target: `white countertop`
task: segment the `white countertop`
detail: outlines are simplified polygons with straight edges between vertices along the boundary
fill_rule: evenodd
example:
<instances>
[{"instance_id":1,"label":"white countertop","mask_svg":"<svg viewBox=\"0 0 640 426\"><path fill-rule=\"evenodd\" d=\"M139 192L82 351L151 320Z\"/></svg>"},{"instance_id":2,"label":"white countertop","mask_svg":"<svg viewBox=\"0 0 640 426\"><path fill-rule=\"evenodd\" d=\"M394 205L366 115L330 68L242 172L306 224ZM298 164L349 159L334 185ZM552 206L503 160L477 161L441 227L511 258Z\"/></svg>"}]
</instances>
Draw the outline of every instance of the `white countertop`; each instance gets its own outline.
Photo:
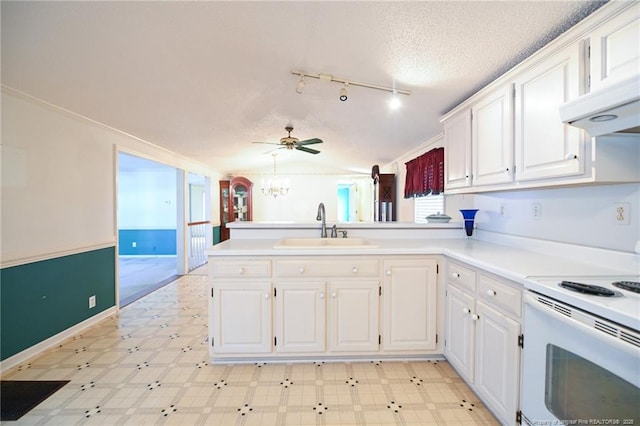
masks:
<instances>
[{"instance_id":1,"label":"white countertop","mask_svg":"<svg viewBox=\"0 0 640 426\"><path fill-rule=\"evenodd\" d=\"M273 248L279 239L231 239L214 246L207 251L208 256L244 256L249 257L291 255L299 256L350 255L445 255L452 259L467 263L520 283L526 286L528 276L551 276L592 275L596 276L629 274L631 271L622 271L597 262L597 259L575 259L554 255L549 255L510 246L463 238L455 239L368 239L376 247L355 249L351 248Z\"/></svg>"},{"instance_id":2,"label":"white countertop","mask_svg":"<svg viewBox=\"0 0 640 426\"><path fill-rule=\"evenodd\" d=\"M425 223L403 222L394 222L332 222L327 224L328 228L334 225L342 229L436 229L440 228L451 229L463 228L463 221L452 221L448 223ZM242 221L235 221L227 224L226 227L233 229L308 229L319 230L321 224L317 221L304 222L282 221L264 222Z\"/></svg>"}]
</instances>

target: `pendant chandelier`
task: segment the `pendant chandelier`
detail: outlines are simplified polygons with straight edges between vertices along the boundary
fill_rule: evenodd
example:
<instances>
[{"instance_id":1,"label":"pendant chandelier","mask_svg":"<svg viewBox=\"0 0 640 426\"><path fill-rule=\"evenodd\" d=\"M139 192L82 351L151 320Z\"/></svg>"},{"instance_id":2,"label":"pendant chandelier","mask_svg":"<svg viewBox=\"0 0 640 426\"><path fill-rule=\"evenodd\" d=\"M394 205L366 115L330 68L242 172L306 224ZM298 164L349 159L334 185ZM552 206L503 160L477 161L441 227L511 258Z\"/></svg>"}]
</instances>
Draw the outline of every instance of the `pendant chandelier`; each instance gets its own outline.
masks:
<instances>
[{"instance_id":1,"label":"pendant chandelier","mask_svg":"<svg viewBox=\"0 0 640 426\"><path fill-rule=\"evenodd\" d=\"M274 162L273 173L273 177L266 182L263 178L261 187L262 193L266 196L272 196L275 198L279 196L284 196L288 194L289 190L289 184L288 180L278 178L276 172L276 158L277 154L275 153L271 155L273 155Z\"/></svg>"}]
</instances>

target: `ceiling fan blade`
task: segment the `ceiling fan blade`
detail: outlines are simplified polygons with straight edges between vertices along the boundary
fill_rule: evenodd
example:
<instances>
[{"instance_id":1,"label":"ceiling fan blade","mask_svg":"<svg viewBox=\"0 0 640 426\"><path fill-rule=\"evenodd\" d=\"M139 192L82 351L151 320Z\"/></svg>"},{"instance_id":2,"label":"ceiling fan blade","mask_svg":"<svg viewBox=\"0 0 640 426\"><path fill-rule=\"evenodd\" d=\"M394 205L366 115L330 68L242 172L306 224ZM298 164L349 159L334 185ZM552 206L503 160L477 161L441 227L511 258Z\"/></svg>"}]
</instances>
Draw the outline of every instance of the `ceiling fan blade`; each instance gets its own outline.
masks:
<instances>
[{"instance_id":1,"label":"ceiling fan blade","mask_svg":"<svg viewBox=\"0 0 640 426\"><path fill-rule=\"evenodd\" d=\"M295 149L305 152L313 154L317 154L321 152L320 151L302 146L296 146Z\"/></svg>"},{"instance_id":2,"label":"ceiling fan blade","mask_svg":"<svg viewBox=\"0 0 640 426\"><path fill-rule=\"evenodd\" d=\"M265 144L276 145L280 145L280 143L264 142L255 141L251 143L258 144Z\"/></svg>"},{"instance_id":3,"label":"ceiling fan blade","mask_svg":"<svg viewBox=\"0 0 640 426\"><path fill-rule=\"evenodd\" d=\"M298 145L307 145L323 143L324 142L320 139L316 138L311 138L313 139L309 139L297 142Z\"/></svg>"}]
</instances>

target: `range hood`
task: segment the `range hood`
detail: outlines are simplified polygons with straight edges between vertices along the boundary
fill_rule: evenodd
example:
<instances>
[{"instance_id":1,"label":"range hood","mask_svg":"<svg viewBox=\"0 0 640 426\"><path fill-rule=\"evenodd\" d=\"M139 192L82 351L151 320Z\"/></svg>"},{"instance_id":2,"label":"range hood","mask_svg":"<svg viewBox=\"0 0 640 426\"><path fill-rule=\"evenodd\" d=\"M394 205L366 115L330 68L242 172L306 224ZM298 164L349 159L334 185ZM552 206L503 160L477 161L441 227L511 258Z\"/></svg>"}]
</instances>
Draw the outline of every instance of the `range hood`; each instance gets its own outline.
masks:
<instances>
[{"instance_id":1,"label":"range hood","mask_svg":"<svg viewBox=\"0 0 640 426\"><path fill-rule=\"evenodd\" d=\"M564 104L560 108L560 115L563 122L587 130L592 137L614 133L640 133L640 76L633 77L608 86L599 90L586 94Z\"/></svg>"}]
</instances>

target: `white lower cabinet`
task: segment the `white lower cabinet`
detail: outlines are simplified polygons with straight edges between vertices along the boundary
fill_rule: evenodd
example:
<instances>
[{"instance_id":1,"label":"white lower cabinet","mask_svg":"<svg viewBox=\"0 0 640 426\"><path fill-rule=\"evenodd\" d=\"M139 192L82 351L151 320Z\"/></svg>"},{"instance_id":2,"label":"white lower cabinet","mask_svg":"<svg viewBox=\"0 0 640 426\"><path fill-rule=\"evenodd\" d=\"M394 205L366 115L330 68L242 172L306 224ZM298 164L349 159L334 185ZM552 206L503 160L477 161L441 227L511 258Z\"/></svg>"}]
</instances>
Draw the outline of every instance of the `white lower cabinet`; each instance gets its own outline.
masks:
<instances>
[{"instance_id":1,"label":"white lower cabinet","mask_svg":"<svg viewBox=\"0 0 640 426\"><path fill-rule=\"evenodd\" d=\"M279 283L275 286L276 294L274 299L275 347L276 352L287 353L324 352L326 347L326 286L324 282L300 282L296 281Z\"/></svg>"},{"instance_id":2,"label":"white lower cabinet","mask_svg":"<svg viewBox=\"0 0 640 426\"><path fill-rule=\"evenodd\" d=\"M486 405L490 406L506 421L515 422L519 396L519 371L520 349L517 342L521 327L519 323L481 302L476 303L476 314L478 318L476 322L475 351L475 368L474 381L476 389Z\"/></svg>"},{"instance_id":3,"label":"white lower cabinet","mask_svg":"<svg viewBox=\"0 0 640 426\"><path fill-rule=\"evenodd\" d=\"M221 281L214 286L212 292L211 317L210 322L212 351L219 354L232 353L270 353L272 346L272 311L271 282L244 281L241 285L234 281Z\"/></svg>"},{"instance_id":4,"label":"white lower cabinet","mask_svg":"<svg viewBox=\"0 0 640 426\"><path fill-rule=\"evenodd\" d=\"M445 343L444 352L447 359L456 370L476 392L483 402L499 419L503 424L515 424L519 401L519 384L521 349L520 344L522 291L519 287L498 279L481 271L477 271L450 261L447 268L447 281L445 301Z\"/></svg>"},{"instance_id":5,"label":"white lower cabinet","mask_svg":"<svg viewBox=\"0 0 640 426\"><path fill-rule=\"evenodd\" d=\"M213 360L291 357L352 357L390 354L394 356L438 354L437 336L438 330L438 265L436 257L416 256L308 256L276 256L252 259L232 258L210 260L211 297L210 318L211 355Z\"/></svg>"},{"instance_id":6,"label":"white lower cabinet","mask_svg":"<svg viewBox=\"0 0 640 426\"><path fill-rule=\"evenodd\" d=\"M330 292L329 307L328 329L329 351L334 352L376 352L379 348L378 315L379 309L379 281L354 281L344 280L329 283Z\"/></svg>"},{"instance_id":7,"label":"white lower cabinet","mask_svg":"<svg viewBox=\"0 0 640 426\"><path fill-rule=\"evenodd\" d=\"M471 380L473 379L473 362L475 337L474 328L474 322L471 316L471 312L475 303L474 297L459 290L456 287L450 286L447 288L446 301L446 315L445 322L446 326L445 337L445 353L448 360L456 369L460 374Z\"/></svg>"},{"instance_id":8,"label":"white lower cabinet","mask_svg":"<svg viewBox=\"0 0 640 426\"><path fill-rule=\"evenodd\" d=\"M437 345L437 315L437 261L433 259L416 258L414 259L401 259L385 260L383 264L384 273L382 294L383 300L382 349L386 351L406 351L435 350Z\"/></svg>"}]
</instances>

